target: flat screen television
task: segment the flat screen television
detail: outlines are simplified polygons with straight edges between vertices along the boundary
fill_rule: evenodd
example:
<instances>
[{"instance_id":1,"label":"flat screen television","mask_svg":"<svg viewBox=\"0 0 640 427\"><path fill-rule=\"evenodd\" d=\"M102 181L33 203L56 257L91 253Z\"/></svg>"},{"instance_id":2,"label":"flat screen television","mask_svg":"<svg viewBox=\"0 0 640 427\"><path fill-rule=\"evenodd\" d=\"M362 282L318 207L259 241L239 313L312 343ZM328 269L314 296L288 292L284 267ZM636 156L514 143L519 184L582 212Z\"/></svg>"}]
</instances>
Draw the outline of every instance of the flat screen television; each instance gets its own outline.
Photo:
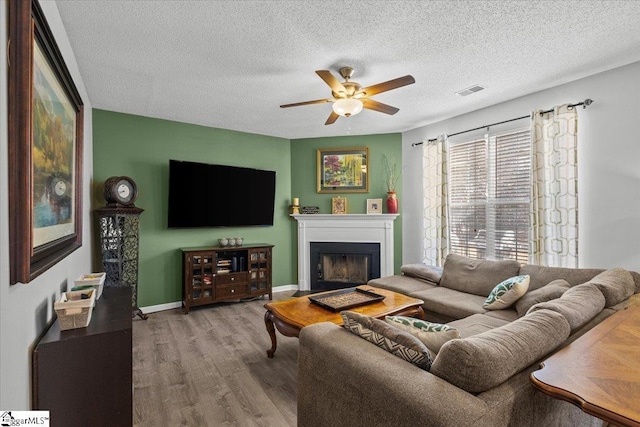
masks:
<instances>
[{"instance_id":1,"label":"flat screen television","mask_svg":"<svg viewBox=\"0 0 640 427\"><path fill-rule=\"evenodd\" d=\"M174 160L169 161L168 228L179 228L239 226L273 226L276 182L276 172L249 168Z\"/></svg>"}]
</instances>

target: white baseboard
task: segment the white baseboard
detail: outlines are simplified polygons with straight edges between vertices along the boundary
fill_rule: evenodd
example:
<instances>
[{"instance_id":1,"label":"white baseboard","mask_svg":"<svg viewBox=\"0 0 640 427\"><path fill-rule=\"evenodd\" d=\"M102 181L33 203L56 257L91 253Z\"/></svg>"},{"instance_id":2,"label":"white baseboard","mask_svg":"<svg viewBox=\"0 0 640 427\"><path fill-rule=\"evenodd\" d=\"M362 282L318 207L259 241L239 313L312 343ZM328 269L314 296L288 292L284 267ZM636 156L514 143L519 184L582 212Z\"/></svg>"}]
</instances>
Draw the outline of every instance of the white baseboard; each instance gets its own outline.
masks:
<instances>
[{"instance_id":1,"label":"white baseboard","mask_svg":"<svg viewBox=\"0 0 640 427\"><path fill-rule=\"evenodd\" d=\"M173 302L156 305L144 307L138 307L144 312L142 313L148 314L161 311L169 310L182 307L182 301ZM275 293L289 291L296 291L299 289L298 285L292 284L290 285L277 286L272 288L272 292Z\"/></svg>"},{"instance_id":2,"label":"white baseboard","mask_svg":"<svg viewBox=\"0 0 640 427\"><path fill-rule=\"evenodd\" d=\"M162 304L144 307L138 307L144 312L142 313L148 314L161 311L169 310L177 308L180 308L182 305L182 301L175 301L177 302L173 302Z\"/></svg>"},{"instance_id":3,"label":"white baseboard","mask_svg":"<svg viewBox=\"0 0 640 427\"><path fill-rule=\"evenodd\" d=\"M299 286L295 284L290 284L292 285L286 285L274 287L272 288L272 292L274 293L288 291L297 291L299 288Z\"/></svg>"}]
</instances>

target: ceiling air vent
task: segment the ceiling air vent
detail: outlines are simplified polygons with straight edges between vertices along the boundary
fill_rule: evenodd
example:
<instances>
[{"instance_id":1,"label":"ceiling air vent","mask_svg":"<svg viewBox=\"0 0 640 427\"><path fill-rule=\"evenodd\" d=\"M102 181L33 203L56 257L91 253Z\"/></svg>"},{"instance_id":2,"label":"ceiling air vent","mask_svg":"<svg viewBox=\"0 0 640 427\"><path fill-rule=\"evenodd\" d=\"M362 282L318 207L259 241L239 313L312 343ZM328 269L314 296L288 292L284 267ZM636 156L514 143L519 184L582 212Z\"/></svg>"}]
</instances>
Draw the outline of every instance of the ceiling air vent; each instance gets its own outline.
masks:
<instances>
[{"instance_id":1,"label":"ceiling air vent","mask_svg":"<svg viewBox=\"0 0 640 427\"><path fill-rule=\"evenodd\" d=\"M463 96L467 96L485 89L485 87L478 85L474 85L474 86L464 89L455 93L456 95Z\"/></svg>"}]
</instances>

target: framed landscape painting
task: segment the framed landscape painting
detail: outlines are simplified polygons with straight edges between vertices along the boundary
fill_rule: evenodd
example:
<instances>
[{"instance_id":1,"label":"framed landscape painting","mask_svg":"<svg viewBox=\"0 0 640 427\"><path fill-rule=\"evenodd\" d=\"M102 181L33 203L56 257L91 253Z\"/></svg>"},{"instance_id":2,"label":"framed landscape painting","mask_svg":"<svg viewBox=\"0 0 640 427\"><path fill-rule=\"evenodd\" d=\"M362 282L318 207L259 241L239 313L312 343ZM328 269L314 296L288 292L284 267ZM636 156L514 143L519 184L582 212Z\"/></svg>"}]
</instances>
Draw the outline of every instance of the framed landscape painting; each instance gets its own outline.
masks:
<instances>
[{"instance_id":1,"label":"framed landscape painting","mask_svg":"<svg viewBox=\"0 0 640 427\"><path fill-rule=\"evenodd\" d=\"M9 144L10 262L10 283L27 283L82 245L82 168L83 104L38 2L34 1L10 2L9 19L11 39L15 41L10 52L11 66L9 70Z\"/></svg>"},{"instance_id":2,"label":"framed landscape painting","mask_svg":"<svg viewBox=\"0 0 640 427\"><path fill-rule=\"evenodd\" d=\"M357 147L355 148L333 149L321 149L317 150L317 193L342 193L369 192L368 147Z\"/></svg>"}]
</instances>

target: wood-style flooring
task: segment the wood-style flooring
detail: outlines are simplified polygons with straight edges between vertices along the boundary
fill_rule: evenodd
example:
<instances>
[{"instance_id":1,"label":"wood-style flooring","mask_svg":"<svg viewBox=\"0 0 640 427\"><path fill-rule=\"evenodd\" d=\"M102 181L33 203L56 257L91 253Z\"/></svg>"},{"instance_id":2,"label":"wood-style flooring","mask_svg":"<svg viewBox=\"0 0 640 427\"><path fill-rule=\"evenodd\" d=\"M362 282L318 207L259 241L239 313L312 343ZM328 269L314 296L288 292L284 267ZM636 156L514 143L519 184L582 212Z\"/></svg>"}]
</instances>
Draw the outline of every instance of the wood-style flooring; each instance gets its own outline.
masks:
<instances>
[{"instance_id":1,"label":"wood-style flooring","mask_svg":"<svg viewBox=\"0 0 640 427\"><path fill-rule=\"evenodd\" d=\"M264 304L270 300L265 298L247 302L226 303L191 309L189 315L183 315L181 309L152 313L147 320L136 319L133 323L133 374L134 396L133 421L135 426L295 426L297 421L296 412L296 368L298 339L285 337L277 333L278 345L274 359L268 359L265 351L272 346L264 324ZM274 301L289 298L294 292L273 293Z\"/></svg>"}]
</instances>

